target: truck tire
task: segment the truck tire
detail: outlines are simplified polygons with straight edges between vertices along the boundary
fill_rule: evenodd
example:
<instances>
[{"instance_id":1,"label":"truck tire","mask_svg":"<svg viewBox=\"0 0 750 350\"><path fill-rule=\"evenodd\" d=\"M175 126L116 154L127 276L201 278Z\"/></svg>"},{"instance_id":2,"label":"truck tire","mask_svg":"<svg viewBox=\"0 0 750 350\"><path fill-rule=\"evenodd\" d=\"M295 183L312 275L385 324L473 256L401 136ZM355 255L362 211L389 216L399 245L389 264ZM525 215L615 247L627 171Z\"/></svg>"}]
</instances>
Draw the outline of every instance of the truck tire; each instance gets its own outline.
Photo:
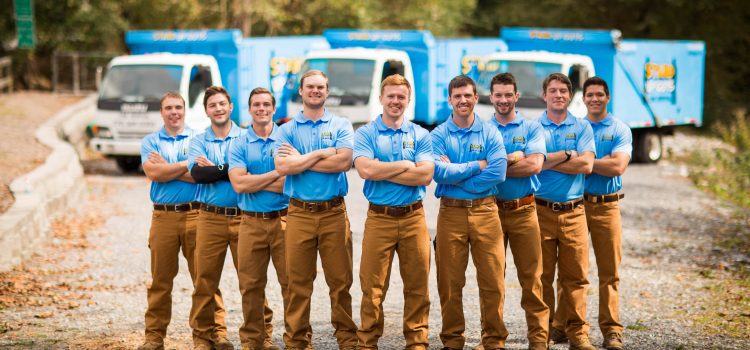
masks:
<instances>
[{"instance_id":1,"label":"truck tire","mask_svg":"<svg viewBox=\"0 0 750 350\"><path fill-rule=\"evenodd\" d=\"M639 163L656 163L661 159L663 152L662 136L659 132L651 131L646 131L642 132L634 133L634 160Z\"/></svg>"},{"instance_id":2,"label":"truck tire","mask_svg":"<svg viewBox=\"0 0 750 350\"><path fill-rule=\"evenodd\" d=\"M119 156L115 158L115 159L119 169L124 173L133 173L138 171L141 164L140 157L126 156Z\"/></svg>"}]
</instances>

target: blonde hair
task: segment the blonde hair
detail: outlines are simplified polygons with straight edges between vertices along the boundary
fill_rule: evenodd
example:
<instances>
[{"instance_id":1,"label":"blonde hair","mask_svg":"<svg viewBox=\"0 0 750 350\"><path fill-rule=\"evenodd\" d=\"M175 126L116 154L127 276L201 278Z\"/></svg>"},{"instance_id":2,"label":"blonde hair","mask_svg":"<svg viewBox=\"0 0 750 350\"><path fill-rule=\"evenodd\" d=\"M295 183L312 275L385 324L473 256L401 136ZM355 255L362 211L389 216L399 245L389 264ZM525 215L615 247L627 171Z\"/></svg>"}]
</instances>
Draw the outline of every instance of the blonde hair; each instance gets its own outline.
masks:
<instances>
[{"instance_id":1,"label":"blonde hair","mask_svg":"<svg viewBox=\"0 0 750 350\"><path fill-rule=\"evenodd\" d=\"M326 88L328 88L328 79L327 75L323 72L319 70L310 70L306 72L305 72L300 79L300 86L304 85L304 80L308 77L316 75L319 75L326 79Z\"/></svg>"}]
</instances>

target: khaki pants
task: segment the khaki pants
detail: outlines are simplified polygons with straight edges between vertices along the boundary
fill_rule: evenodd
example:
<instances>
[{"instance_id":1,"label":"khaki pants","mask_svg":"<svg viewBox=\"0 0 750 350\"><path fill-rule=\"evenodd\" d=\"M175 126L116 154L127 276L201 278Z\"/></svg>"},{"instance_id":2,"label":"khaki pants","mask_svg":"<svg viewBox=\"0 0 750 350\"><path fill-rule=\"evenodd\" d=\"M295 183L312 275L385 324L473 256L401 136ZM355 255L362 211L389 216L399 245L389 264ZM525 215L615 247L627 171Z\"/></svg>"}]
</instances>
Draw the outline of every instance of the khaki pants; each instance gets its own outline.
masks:
<instances>
[{"instance_id":1,"label":"khaki pants","mask_svg":"<svg viewBox=\"0 0 750 350\"><path fill-rule=\"evenodd\" d=\"M465 275L470 250L477 272L477 280L480 297L480 317L482 324L482 343L485 349L503 348L508 334L503 321L504 287L504 269L505 259L503 241L503 234L499 219L497 205L493 202L469 208L441 206L438 217L435 242L438 289L440 297L443 323L440 338L445 347L463 349L465 341L465 323L462 299L462 291L466 280Z\"/></svg>"},{"instance_id":2,"label":"khaki pants","mask_svg":"<svg viewBox=\"0 0 750 350\"><path fill-rule=\"evenodd\" d=\"M194 254L196 243L196 225L198 214L197 210L182 212L159 211L155 210L152 214L152 219L149 238L149 245L151 260L152 283L147 290L147 296L148 304L145 316L145 337L147 341L162 342L166 335L166 331L171 319L173 279L178 274L180 249L187 261L189 274L194 283L196 275L195 271ZM212 323L215 332L226 334L226 326L224 320L225 313L220 291L217 289L213 299L216 306L213 313Z\"/></svg>"},{"instance_id":3,"label":"khaki pants","mask_svg":"<svg viewBox=\"0 0 750 350\"><path fill-rule=\"evenodd\" d=\"M537 210L542 237L543 270L542 278L544 301L549 307L552 320L555 316L555 292L553 286L556 266L558 270L558 288L561 294L558 309L567 314L567 319L564 326L560 324L571 341L580 341L588 338L589 325L586 319L586 291L589 283L587 279L588 267L588 231L583 207L579 206L569 211L554 212L549 207L539 206Z\"/></svg>"},{"instance_id":4,"label":"khaki pants","mask_svg":"<svg viewBox=\"0 0 750 350\"><path fill-rule=\"evenodd\" d=\"M384 324L383 303L388 289L394 253L398 253L401 277L403 281L404 307L403 333L406 340L406 349L427 349L429 345L428 338L429 298L430 239L425 220L424 209L420 208L402 217L394 217L369 211L365 225L360 266L360 281L363 294L361 306L361 326L357 333L360 349L377 349L378 340L383 334Z\"/></svg>"},{"instance_id":5,"label":"khaki pants","mask_svg":"<svg viewBox=\"0 0 750 350\"><path fill-rule=\"evenodd\" d=\"M291 205L287 216L288 223L285 240L286 264L288 283L289 302L286 315L288 330L284 336L285 346L303 349L311 343L312 329L309 322L311 299L317 268L317 256L319 251L325 278L329 291L331 310L331 321L339 346L356 346L357 342L356 332L357 328L352 318L352 300L349 291L353 282L353 268L351 234L345 204L319 212L310 212L298 207Z\"/></svg>"},{"instance_id":6,"label":"khaki pants","mask_svg":"<svg viewBox=\"0 0 750 350\"><path fill-rule=\"evenodd\" d=\"M265 298L265 289L267 282L267 271L269 262L272 258L282 293L285 311L288 304L287 280L284 249L284 239L286 227L286 216L272 219L262 219L243 215L239 229L238 250L238 268L239 282L242 298L242 305L244 321L239 331L241 343L250 345L252 349L261 349L266 337L271 337L265 324L270 324L270 318L264 315L264 309L268 311L263 302Z\"/></svg>"},{"instance_id":7,"label":"khaki pants","mask_svg":"<svg viewBox=\"0 0 750 350\"><path fill-rule=\"evenodd\" d=\"M592 244L597 264L599 283L599 302L598 319L600 328L603 335L623 332L623 326L620 322L618 300L619 275L618 270L622 255L621 230L621 215L618 201L606 203L592 203L585 200L585 211ZM553 327L561 327L567 315L567 310L559 310L555 316Z\"/></svg>"},{"instance_id":8,"label":"khaki pants","mask_svg":"<svg viewBox=\"0 0 750 350\"><path fill-rule=\"evenodd\" d=\"M521 306L525 312L528 331L527 336L530 343L546 343L548 338L549 314L549 309L543 300L541 279L542 267L541 235L537 215L535 202L512 210L498 209L504 235L512 253L516 267L518 280L522 288Z\"/></svg>"},{"instance_id":9,"label":"khaki pants","mask_svg":"<svg viewBox=\"0 0 750 350\"><path fill-rule=\"evenodd\" d=\"M190 325L193 330L193 340L195 344L201 343L208 344L212 342L215 336L226 335L218 332L214 332L214 325L211 316L214 312L216 305L211 296L218 290L228 246L231 252L235 269L238 265L238 236L241 216L227 216L200 210L198 218L197 227L195 256L196 276L190 316ZM266 330L268 337L272 336L272 329L270 308L266 307L265 315L267 321Z\"/></svg>"}]
</instances>

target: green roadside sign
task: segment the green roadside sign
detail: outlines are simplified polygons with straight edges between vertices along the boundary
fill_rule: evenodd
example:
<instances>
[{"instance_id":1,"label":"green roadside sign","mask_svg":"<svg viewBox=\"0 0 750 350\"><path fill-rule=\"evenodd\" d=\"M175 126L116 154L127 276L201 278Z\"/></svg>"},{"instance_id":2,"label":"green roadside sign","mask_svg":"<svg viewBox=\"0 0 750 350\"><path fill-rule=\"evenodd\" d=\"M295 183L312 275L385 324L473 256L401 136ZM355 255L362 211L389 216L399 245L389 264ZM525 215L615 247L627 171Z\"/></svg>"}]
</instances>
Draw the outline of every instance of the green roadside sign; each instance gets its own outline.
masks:
<instances>
[{"instance_id":1,"label":"green roadside sign","mask_svg":"<svg viewBox=\"0 0 750 350\"><path fill-rule=\"evenodd\" d=\"M36 39L34 31L33 0L14 0L16 22L16 26L18 41L18 48L34 48L36 43Z\"/></svg>"}]
</instances>

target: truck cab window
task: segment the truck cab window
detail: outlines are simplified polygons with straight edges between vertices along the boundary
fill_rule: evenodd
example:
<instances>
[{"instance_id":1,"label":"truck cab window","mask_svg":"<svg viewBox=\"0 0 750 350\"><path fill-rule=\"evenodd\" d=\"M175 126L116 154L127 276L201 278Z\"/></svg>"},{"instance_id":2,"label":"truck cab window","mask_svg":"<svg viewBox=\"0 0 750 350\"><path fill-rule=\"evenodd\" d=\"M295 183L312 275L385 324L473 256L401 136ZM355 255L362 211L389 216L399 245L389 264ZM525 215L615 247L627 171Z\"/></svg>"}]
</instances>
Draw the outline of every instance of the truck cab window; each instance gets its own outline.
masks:
<instances>
[{"instance_id":1,"label":"truck cab window","mask_svg":"<svg viewBox=\"0 0 750 350\"><path fill-rule=\"evenodd\" d=\"M572 84L573 90L572 92L575 93L582 90L583 84L588 77L588 69L581 65L573 65L570 69L568 76L570 79Z\"/></svg>"},{"instance_id":2,"label":"truck cab window","mask_svg":"<svg viewBox=\"0 0 750 350\"><path fill-rule=\"evenodd\" d=\"M382 75L381 82L390 75L397 74L404 76L405 70L403 62L396 60L389 60L384 63Z\"/></svg>"},{"instance_id":3,"label":"truck cab window","mask_svg":"<svg viewBox=\"0 0 750 350\"><path fill-rule=\"evenodd\" d=\"M189 85L188 94L189 106L192 107L198 102L203 102L201 101L197 101L198 96L209 87L212 85L211 71L209 67L197 65L192 67L190 75L190 81Z\"/></svg>"}]
</instances>

